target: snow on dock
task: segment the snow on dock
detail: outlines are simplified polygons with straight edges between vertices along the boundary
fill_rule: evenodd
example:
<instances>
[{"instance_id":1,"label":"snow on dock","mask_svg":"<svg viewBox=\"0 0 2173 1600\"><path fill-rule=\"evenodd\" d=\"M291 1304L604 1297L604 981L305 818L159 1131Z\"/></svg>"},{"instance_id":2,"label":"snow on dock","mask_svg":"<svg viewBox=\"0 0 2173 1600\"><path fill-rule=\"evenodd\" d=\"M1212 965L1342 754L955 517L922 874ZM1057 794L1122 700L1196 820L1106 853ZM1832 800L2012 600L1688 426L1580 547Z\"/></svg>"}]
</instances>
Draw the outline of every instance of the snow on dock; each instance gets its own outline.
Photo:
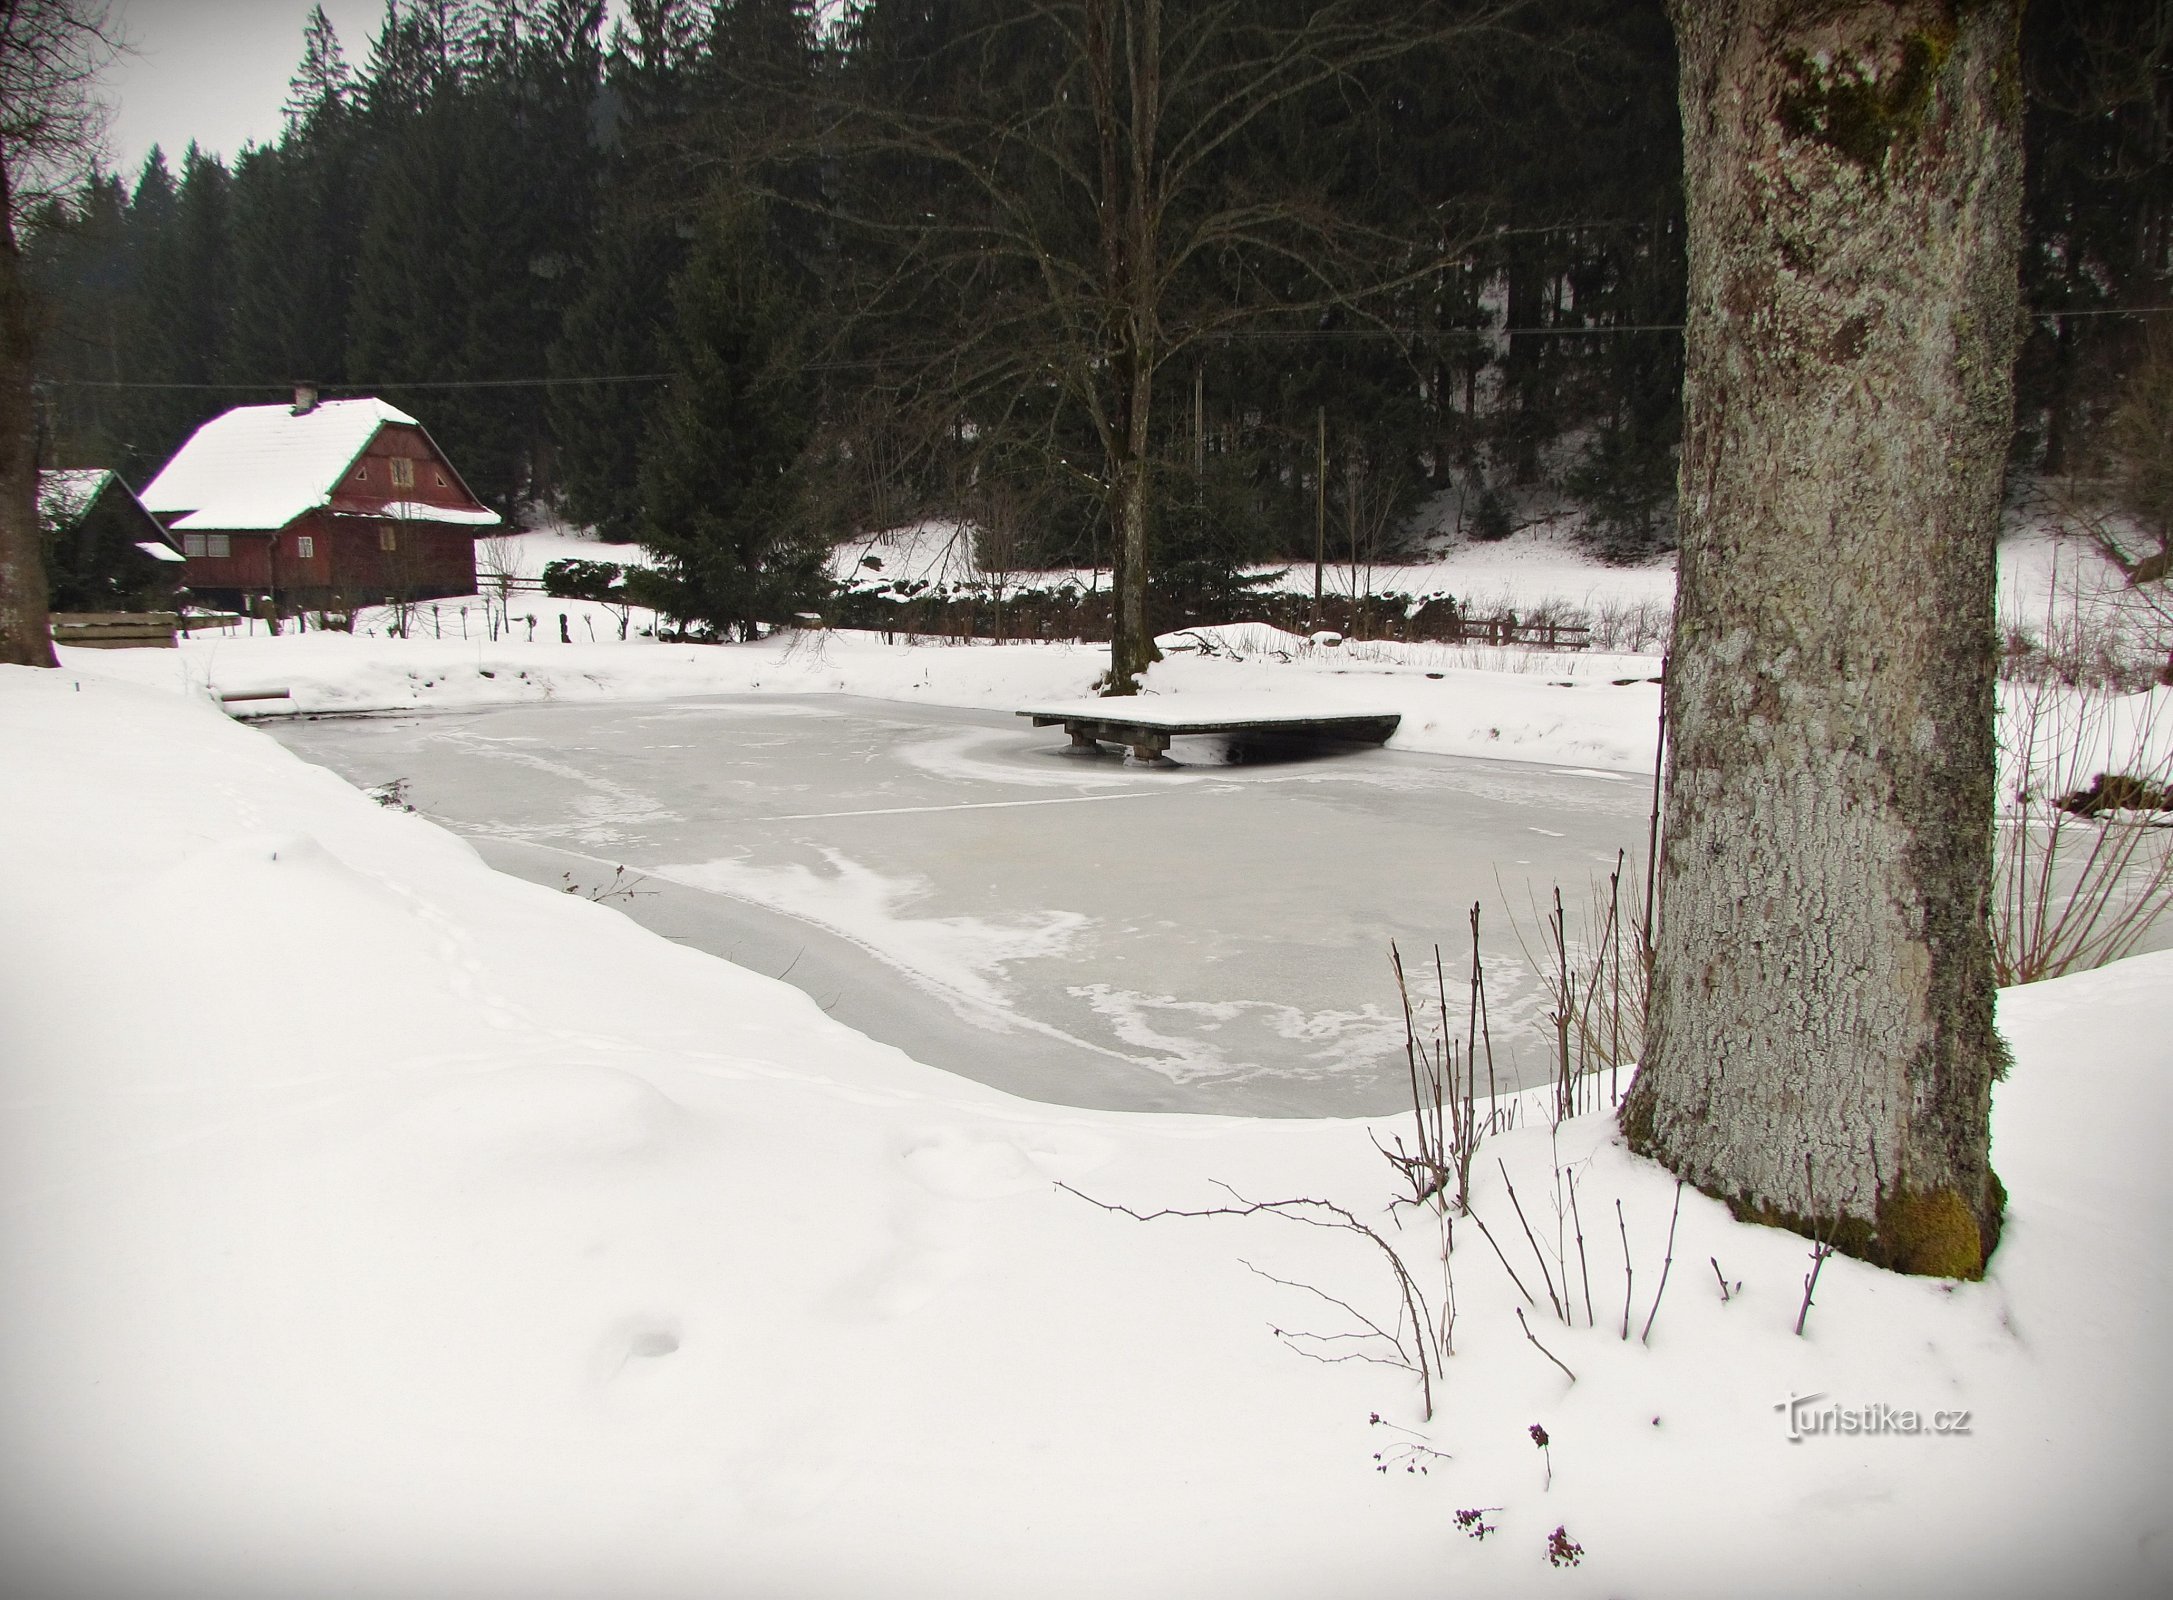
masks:
<instances>
[{"instance_id":1,"label":"snow on dock","mask_svg":"<svg viewBox=\"0 0 2173 1600\"><path fill-rule=\"evenodd\" d=\"M1222 735L1259 741L1385 743L1395 732L1401 720L1399 713L1378 711L1357 712L1299 705L1274 706L1257 694L1167 697L1101 697L1019 709L1017 715L1031 718L1035 727L1063 725L1076 751L1095 751L1103 742L1128 746L1135 761L1150 763L1164 759L1172 737L1191 735Z\"/></svg>"}]
</instances>

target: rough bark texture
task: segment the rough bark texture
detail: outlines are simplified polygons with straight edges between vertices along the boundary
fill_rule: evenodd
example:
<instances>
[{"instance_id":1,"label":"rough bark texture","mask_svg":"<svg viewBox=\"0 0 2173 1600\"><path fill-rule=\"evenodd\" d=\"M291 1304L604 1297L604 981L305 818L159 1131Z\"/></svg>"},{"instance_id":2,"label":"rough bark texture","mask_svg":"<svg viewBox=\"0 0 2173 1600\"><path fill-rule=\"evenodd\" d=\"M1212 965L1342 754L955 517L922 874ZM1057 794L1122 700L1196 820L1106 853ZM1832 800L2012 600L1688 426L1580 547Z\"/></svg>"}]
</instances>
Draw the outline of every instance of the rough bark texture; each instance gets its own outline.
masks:
<instances>
[{"instance_id":1,"label":"rough bark texture","mask_svg":"<svg viewBox=\"0 0 2173 1600\"><path fill-rule=\"evenodd\" d=\"M1989 1088L2001 1064L1987 919L1993 801L1994 551L2011 410L2019 188L2018 0L1676 0L1692 281L1681 485L1681 575L1669 694L1672 731L1658 945L1646 1063L1623 1111L1630 1142L1751 1217L1814 1231L1852 1253L1909 1271L1974 1277L1996 1238L2001 1197L1989 1163Z\"/></svg>"},{"instance_id":2,"label":"rough bark texture","mask_svg":"<svg viewBox=\"0 0 2173 1600\"><path fill-rule=\"evenodd\" d=\"M1150 424L1155 367L1162 348L1154 276L1165 249L1157 231L1161 210L1154 199L1160 180L1161 0L1140 0L1128 9L1121 29L1090 20L1090 36L1104 42L1099 81L1107 86L1108 110L1098 116L1102 137L1104 251L1110 300L1106 318L1117 334L1112 363L1118 386L1105 438L1113 551L1111 667L1101 689L1110 696L1139 693L1139 677L1160 657L1148 619Z\"/></svg>"},{"instance_id":3,"label":"rough bark texture","mask_svg":"<svg viewBox=\"0 0 2173 1600\"><path fill-rule=\"evenodd\" d=\"M32 326L15 234L9 216L4 160L0 160L0 664L52 667L56 664L51 644L47 588L37 510L37 469Z\"/></svg>"}]
</instances>

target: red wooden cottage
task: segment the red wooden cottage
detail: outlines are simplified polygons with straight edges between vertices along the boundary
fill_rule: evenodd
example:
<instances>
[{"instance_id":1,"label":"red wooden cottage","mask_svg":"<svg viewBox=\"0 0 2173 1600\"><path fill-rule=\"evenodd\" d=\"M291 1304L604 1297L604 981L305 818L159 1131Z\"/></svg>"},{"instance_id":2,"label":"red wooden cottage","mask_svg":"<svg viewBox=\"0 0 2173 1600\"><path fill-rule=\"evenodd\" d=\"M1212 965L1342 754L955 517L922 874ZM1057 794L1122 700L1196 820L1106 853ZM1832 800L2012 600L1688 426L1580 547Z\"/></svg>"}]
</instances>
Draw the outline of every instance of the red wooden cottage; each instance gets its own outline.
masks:
<instances>
[{"instance_id":1,"label":"red wooden cottage","mask_svg":"<svg viewBox=\"0 0 2173 1600\"><path fill-rule=\"evenodd\" d=\"M140 499L181 542L191 593L215 604L238 605L265 594L282 606L347 605L475 593L474 538L502 520L479 502L417 420L377 398L317 401L313 390L299 389L294 404L236 407L200 427L144 490Z\"/></svg>"}]
</instances>

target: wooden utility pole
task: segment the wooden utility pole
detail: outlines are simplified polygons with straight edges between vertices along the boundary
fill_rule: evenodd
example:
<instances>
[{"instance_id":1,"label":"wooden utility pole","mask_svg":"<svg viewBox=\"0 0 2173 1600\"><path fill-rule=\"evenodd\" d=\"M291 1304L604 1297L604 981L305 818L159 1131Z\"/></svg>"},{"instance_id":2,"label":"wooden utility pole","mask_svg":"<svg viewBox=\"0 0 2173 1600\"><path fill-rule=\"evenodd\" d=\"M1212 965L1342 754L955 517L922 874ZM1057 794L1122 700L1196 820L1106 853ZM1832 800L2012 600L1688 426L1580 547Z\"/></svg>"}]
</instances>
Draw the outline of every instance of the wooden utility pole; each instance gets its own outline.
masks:
<instances>
[{"instance_id":1,"label":"wooden utility pole","mask_svg":"<svg viewBox=\"0 0 2173 1600\"><path fill-rule=\"evenodd\" d=\"M1196 363L1193 403L1194 438L1193 443L1193 461L1195 481L1195 512L1198 536L1204 541L1207 533L1205 479L1204 362Z\"/></svg>"},{"instance_id":2,"label":"wooden utility pole","mask_svg":"<svg viewBox=\"0 0 2173 1600\"><path fill-rule=\"evenodd\" d=\"M1196 482L1204 484L1204 364L1196 366L1194 392L1194 467Z\"/></svg>"},{"instance_id":3,"label":"wooden utility pole","mask_svg":"<svg viewBox=\"0 0 2173 1600\"><path fill-rule=\"evenodd\" d=\"M1351 633L1356 639L1365 637L1364 610L1360 599L1361 521L1361 494L1363 471L1358 440L1353 437L1346 439L1346 515L1351 567ZM1363 594L1370 600L1370 581Z\"/></svg>"},{"instance_id":4,"label":"wooden utility pole","mask_svg":"<svg viewBox=\"0 0 2173 1600\"><path fill-rule=\"evenodd\" d=\"M1323 404L1317 411L1316 543L1315 575L1312 614L1314 631L1320 631L1322 624L1322 583L1325 543L1326 501L1326 481L1325 408Z\"/></svg>"}]
</instances>

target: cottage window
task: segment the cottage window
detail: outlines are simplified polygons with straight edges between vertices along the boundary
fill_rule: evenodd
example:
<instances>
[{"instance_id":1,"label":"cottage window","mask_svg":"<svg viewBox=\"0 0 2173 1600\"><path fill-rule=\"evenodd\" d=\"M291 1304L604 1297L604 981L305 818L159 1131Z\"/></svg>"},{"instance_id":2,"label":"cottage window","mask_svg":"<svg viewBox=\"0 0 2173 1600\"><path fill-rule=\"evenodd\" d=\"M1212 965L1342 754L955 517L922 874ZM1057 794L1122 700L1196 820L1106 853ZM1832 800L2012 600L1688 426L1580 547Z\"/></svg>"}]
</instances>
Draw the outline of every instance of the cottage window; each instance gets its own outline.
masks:
<instances>
[{"instance_id":1,"label":"cottage window","mask_svg":"<svg viewBox=\"0 0 2173 1600\"><path fill-rule=\"evenodd\" d=\"M354 477L356 481L367 481L367 464L358 465L354 473Z\"/></svg>"},{"instance_id":2,"label":"cottage window","mask_svg":"<svg viewBox=\"0 0 2173 1600\"><path fill-rule=\"evenodd\" d=\"M314 559L314 540L312 535L296 535L296 554L299 559L305 560Z\"/></svg>"},{"instance_id":3,"label":"cottage window","mask_svg":"<svg viewBox=\"0 0 2173 1600\"><path fill-rule=\"evenodd\" d=\"M382 521L379 525L379 544L381 551L390 552L397 550L397 538L394 524Z\"/></svg>"},{"instance_id":4,"label":"cottage window","mask_svg":"<svg viewBox=\"0 0 2173 1600\"><path fill-rule=\"evenodd\" d=\"M203 558L208 554L206 536L199 534L184 534L183 539L183 551L186 558Z\"/></svg>"},{"instance_id":5,"label":"cottage window","mask_svg":"<svg viewBox=\"0 0 2173 1600\"><path fill-rule=\"evenodd\" d=\"M224 534L183 534L183 555L188 558L227 558L230 553L229 535Z\"/></svg>"},{"instance_id":6,"label":"cottage window","mask_svg":"<svg viewBox=\"0 0 2173 1600\"><path fill-rule=\"evenodd\" d=\"M442 487L449 487L449 482L443 470L438 469L434 469L434 476L437 486Z\"/></svg>"},{"instance_id":7,"label":"cottage window","mask_svg":"<svg viewBox=\"0 0 2173 1600\"><path fill-rule=\"evenodd\" d=\"M412 488L414 484L414 464L412 459L404 457L393 457L390 461L391 482L395 488Z\"/></svg>"}]
</instances>

